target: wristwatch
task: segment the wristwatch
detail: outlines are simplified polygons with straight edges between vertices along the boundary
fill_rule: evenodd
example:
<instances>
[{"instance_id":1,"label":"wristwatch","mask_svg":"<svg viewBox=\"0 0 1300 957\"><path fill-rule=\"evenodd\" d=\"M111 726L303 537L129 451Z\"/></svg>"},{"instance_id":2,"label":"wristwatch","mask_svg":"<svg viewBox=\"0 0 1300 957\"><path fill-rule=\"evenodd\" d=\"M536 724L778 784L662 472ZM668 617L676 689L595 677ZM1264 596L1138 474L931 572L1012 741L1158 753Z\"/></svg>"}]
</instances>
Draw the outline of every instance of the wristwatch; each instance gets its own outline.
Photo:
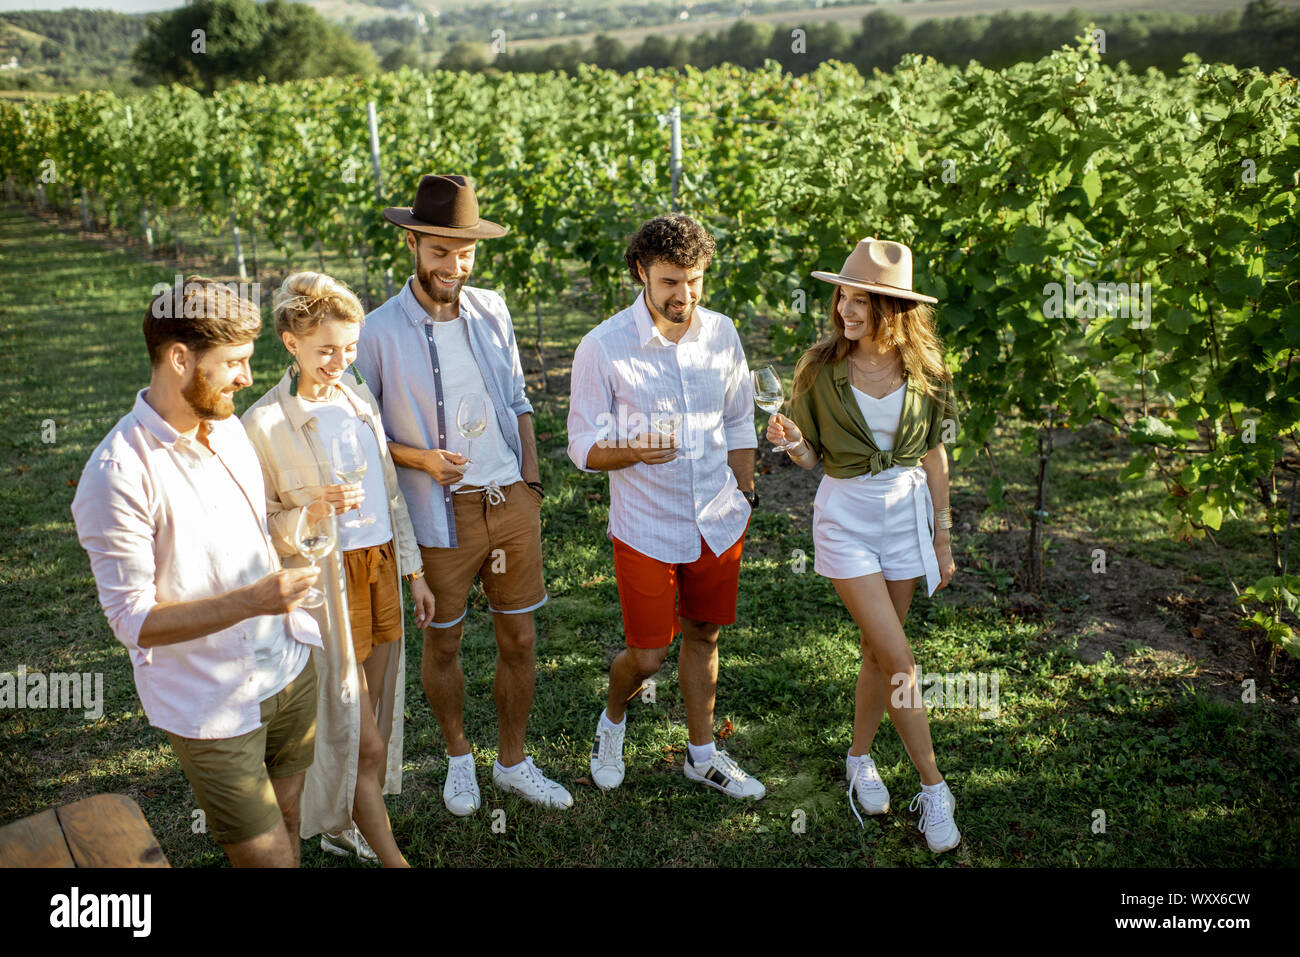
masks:
<instances>
[{"instance_id":1,"label":"wristwatch","mask_svg":"<svg viewBox=\"0 0 1300 957\"><path fill-rule=\"evenodd\" d=\"M526 482L525 484L536 491L540 495L544 497L545 493L544 487L541 482Z\"/></svg>"},{"instance_id":2,"label":"wristwatch","mask_svg":"<svg viewBox=\"0 0 1300 957\"><path fill-rule=\"evenodd\" d=\"M742 494L752 509L756 509L759 500L756 492L752 491L746 491L742 490Z\"/></svg>"}]
</instances>

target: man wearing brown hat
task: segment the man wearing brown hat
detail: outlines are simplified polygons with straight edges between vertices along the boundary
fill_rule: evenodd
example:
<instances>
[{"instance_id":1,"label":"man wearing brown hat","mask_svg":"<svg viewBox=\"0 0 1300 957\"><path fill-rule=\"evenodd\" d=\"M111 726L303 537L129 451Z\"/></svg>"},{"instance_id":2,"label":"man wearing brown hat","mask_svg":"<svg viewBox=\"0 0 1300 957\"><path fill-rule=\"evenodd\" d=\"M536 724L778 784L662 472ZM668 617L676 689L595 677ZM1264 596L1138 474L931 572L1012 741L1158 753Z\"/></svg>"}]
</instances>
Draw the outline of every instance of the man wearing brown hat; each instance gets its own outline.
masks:
<instances>
[{"instance_id":1,"label":"man wearing brown hat","mask_svg":"<svg viewBox=\"0 0 1300 957\"><path fill-rule=\"evenodd\" d=\"M524 753L525 730L534 692L534 610L547 602L541 558L540 509L543 496L529 402L510 314L500 294L466 284L473 267L477 240L505 236L506 228L479 218L477 197L470 181L462 176L425 175L411 207L387 207L383 216L406 231L406 244L414 259L414 273L398 294L366 316L355 364L381 405L382 419L424 561L424 575L435 597L435 619L425 630L422 673L424 690L443 733L450 757L443 802L455 816L469 815L481 805L473 757L463 724L464 675L458 658L468 593L476 577L481 581L493 616L498 653L494 690L499 719L499 751L492 775L495 785L545 807L571 807L570 792L544 776Z\"/></svg>"}]
</instances>

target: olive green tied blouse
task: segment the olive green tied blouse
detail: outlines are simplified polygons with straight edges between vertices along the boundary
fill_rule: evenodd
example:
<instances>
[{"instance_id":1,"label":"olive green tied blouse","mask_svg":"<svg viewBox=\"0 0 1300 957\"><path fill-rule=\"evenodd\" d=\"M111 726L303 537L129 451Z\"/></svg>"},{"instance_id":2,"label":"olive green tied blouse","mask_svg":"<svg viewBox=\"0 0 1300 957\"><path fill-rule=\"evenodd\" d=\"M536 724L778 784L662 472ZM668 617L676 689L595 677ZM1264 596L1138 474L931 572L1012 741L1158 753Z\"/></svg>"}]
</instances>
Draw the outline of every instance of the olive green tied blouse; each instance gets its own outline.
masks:
<instances>
[{"instance_id":1,"label":"olive green tied blouse","mask_svg":"<svg viewBox=\"0 0 1300 957\"><path fill-rule=\"evenodd\" d=\"M909 375L906 380L906 391L893 450L883 451L878 448L850 386L847 359L823 367L809 389L790 401L787 412L814 451L822 456L826 475L836 478L851 478L869 472L874 475L891 467L918 465L926 453L940 445L944 419L950 419L959 424L951 382L945 383L942 403L925 394L922 384Z\"/></svg>"}]
</instances>

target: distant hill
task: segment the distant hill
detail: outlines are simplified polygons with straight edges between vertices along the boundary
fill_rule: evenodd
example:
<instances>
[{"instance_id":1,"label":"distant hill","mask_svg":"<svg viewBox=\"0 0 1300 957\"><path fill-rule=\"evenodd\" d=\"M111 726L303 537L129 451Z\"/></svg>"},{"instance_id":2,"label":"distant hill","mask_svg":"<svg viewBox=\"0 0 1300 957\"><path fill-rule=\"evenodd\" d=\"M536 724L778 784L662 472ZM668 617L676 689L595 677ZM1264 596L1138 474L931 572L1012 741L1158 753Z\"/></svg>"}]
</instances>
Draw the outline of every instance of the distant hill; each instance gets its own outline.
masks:
<instances>
[{"instance_id":1,"label":"distant hill","mask_svg":"<svg viewBox=\"0 0 1300 957\"><path fill-rule=\"evenodd\" d=\"M131 53L145 33L146 23L144 16L95 10L75 9L62 11L20 11L0 13L0 87L26 89L131 88Z\"/></svg>"}]
</instances>

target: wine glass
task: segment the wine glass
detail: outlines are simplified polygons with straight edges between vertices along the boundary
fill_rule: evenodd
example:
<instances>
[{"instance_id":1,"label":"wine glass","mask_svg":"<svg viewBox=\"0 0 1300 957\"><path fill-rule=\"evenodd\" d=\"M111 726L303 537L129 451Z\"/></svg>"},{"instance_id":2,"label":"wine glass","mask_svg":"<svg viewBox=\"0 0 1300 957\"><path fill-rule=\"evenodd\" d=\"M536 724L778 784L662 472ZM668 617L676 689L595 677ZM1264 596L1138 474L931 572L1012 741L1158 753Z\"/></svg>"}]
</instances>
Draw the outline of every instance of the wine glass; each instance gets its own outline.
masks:
<instances>
[{"instance_id":1,"label":"wine glass","mask_svg":"<svg viewBox=\"0 0 1300 957\"><path fill-rule=\"evenodd\" d=\"M347 421L340 433L331 437L330 444L330 457L334 472L343 481L350 484L360 483L366 472L367 462L364 450L355 425L352 421ZM377 517L370 515L363 518L358 517L342 523L342 527L350 529L361 528L375 523Z\"/></svg>"},{"instance_id":2,"label":"wine glass","mask_svg":"<svg viewBox=\"0 0 1300 957\"><path fill-rule=\"evenodd\" d=\"M468 440L467 460L472 461L472 447L473 439L483 433L487 426L487 408L485 398L481 393L470 393L463 397L460 401L457 413L457 428L460 434Z\"/></svg>"},{"instance_id":3,"label":"wine glass","mask_svg":"<svg viewBox=\"0 0 1300 957\"><path fill-rule=\"evenodd\" d=\"M671 436L679 431L682 421L682 414L670 409L668 410L660 410L652 412L650 416L650 427L656 432L665 436Z\"/></svg>"},{"instance_id":4,"label":"wine glass","mask_svg":"<svg viewBox=\"0 0 1300 957\"><path fill-rule=\"evenodd\" d=\"M769 366L753 372L752 377L755 403L770 415L774 414L779 411L783 403L783 390L781 382L773 369ZM793 446L788 443L773 446L779 451L785 451Z\"/></svg>"},{"instance_id":5,"label":"wine glass","mask_svg":"<svg viewBox=\"0 0 1300 957\"><path fill-rule=\"evenodd\" d=\"M338 543L337 525L333 506L325 503L329 510L322 515L314 516L310 507L301 508L296 526L294 542L300 552L311 559L311 567L317 567L316 560L326 556ZM313 608L321 606L324 602L324 593L322 589L312 586L301 604L305 607Z\"/></svg>"}]
</instances>

